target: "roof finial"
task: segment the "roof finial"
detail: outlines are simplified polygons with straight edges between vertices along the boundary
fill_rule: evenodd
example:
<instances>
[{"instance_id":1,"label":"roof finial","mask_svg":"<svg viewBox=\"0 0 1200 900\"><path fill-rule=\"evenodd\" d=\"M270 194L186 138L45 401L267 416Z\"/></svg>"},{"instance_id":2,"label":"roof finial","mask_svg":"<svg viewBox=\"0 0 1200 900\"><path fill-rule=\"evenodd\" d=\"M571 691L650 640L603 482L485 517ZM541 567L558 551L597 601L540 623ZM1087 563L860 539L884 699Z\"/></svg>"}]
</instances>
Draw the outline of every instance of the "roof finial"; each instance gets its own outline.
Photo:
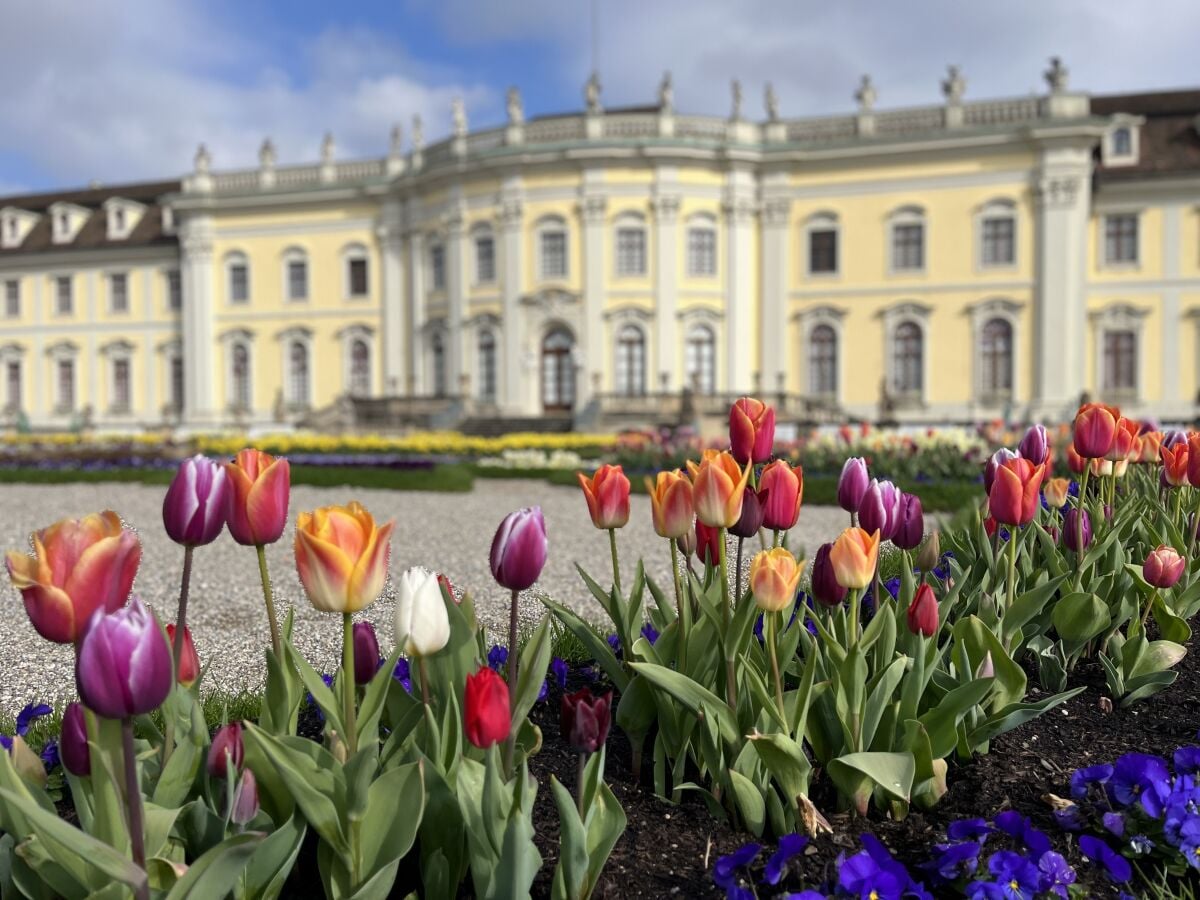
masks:
<instances>
[{"instance_id":1,"label":"roof finial","mask_svg":"<svg viewBox=\"0 0 1200 900\"><path fill-rule=\"evenodd\" d=\"M523 124L524 120L523 102L519 88L515 86L510 86L507 91L506 102L508 121L509 125L518 125Z\"/></svg>"},{"instance_id":2,"label":"roof finial","mask_svg":"<svg viewBox=\"0 0 1200 900\"><path fill-rule=\"evenodd\" d=\"M855 100L859 103L859 112L870 112L873 108L877 97L877 93L870 75L864 74L861 79L860 84L854 95Z\"/></svg>"},{"instance_id":3,"label":"roof finial","mask_svg":"<svg viewBox=\"0 0 1200 900\"><path fill-rule=\"evenodd\" d=\"M454 136L458 138L466 137L468 129L467 120L464 102L461 97L455 97L452 101L452 117Z\"/></svg>"},{"instance_id":4,"label":"roof finial","mask_svg":"<svg viewBox=\"0 0 1200 900\"><path fill-rule=\"evenodd\" d=\"M194 159L194 173L200 175L208 175L211 169L211 156L205 144L201 143L198 147Z\"/></svg>"},{"instance_id":5,"label":"roof finial","mask_svg":"<svg viewBox=\"0 0 1200 900\"><path fill-rule=\"evenodd\" d=\"M743 95L742 86L740 80L735 78L731 83L731 95L732 105L730 119L732 121L740 121L742 116L742 109Z\"/></svg>"},{"instance_id":6,"label":"roof finial","mask_svg":"<svg viewBox=\"0 0 1200 900\"><path fill-rule=\"evenodd\" d=\"M961 103L966 87L966 80L962 75L959 65L949 65L947 69L947 77L941 81L942 92L948 104L957 105Z\"/></svg>"},{"instance_id":7,"label":"roof finial","mask_svg":"<svg viewBox=\"0 0 1200 900\"><path fill-rule=\"evenodd\" d=\"M1063 64L1060 57L1054 56L1050 58L1049 67L1043 75L1052 93L1058 94L1066 91L1068 82L1068 70Z\"/></svg>"},{"instance_id":8,"label":"roof finial","mask_svg":"<svg viewBox=\"0 0 1200 900\"><path fill-rule=\"evenodd\" d=\"M773 123L779 121L779 109L778 98L772 83L768 82L765 86L764 93L764 105L768 120Z\"/></svg>"},{"instance_id":9,"label":"roof finial","mask_svg":"<svg viewBox=\"0 0 1200 900\"><path fill-rule=\"evenodd\" d=\"M600 101L600 96L602 88L598 73L599 72L593 71L585 84L584 93L586 110L589 115L597 115L601 113L602 109Z\"/></svg>"},{"instance_id":10,"label":"roof finial","mask_svg":"<svg viewBox=\"0 0 1200 900\"><path fill-rule=\"evenodd\" d=\"M672 115L674 112L674 95L672 75L670 71L665 71L658 90L659 112L664 115Z\"/></svg>"},{"instance_id":11,"label":"roof finial","mask_svg":"<svg viewBox=\"0 0 1200 900\"><path fill-rule=\"evenodd\" d=\"M271 139L267 136L260 147L259 156L260 167L264 169L273 169L276 162L276 151Z\"/></svg>"}]
</instances>

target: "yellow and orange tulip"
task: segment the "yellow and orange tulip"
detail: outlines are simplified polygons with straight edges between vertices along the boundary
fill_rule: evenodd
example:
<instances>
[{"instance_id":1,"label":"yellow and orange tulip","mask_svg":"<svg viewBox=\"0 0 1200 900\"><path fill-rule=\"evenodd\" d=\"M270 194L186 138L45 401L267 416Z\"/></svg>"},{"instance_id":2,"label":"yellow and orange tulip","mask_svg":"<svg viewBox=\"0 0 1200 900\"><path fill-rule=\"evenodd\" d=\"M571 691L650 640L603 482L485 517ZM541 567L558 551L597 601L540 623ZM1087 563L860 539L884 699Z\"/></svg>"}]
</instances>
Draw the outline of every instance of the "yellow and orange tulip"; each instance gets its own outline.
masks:
<instances>
[{"instance_id":1,"label":"yellow and orange tulip","mask_svg":"<svg viewBox=\"0 0 1200 900\"><path fill-rule=\"evenodd\" d=\"M645 480L651 503L653 523L656 533L665 538L674 539L685 536L692 528L695 515L692 484L684 474L678 470L658 472L653 482L648 476Z\"/></svg>"},{"instance_id":2,"label":"yellow and orange tulip","mask_svg":"<svg viewBox=\"0 0 1200 900\"><path fill-rule=\"evenodd\" d=\"M877 530L871 535L861 528L851 527L844 530L835 541L829 555L830 561L838 584L847 589L863 589L870 584L876 569L881 534Z\"/></svg>"},{"instance_id":3,"label":"yellow and orange tulip","mask_svg":"<svg viewBox=\"0 0 1200 900\"><path fill-rule=\"evenodd\" d=\"M1066 505L1070 483L1068 479L1059 477L1046 480L1042 488L1047 504L1052 508L1059 509Z\"/></svg>"},{"instance_id":4,"label":"yellow and orange tulip","mask_svg":"<svg viewBox=\"0 0 1200 900\"><path fill-rule=\"evenodd\" d=\"M736 524L741 514L743 498L751 469L749 465L743 470L728 451L709 450L705 452L699 465L689 459L687 463L693 486L693 497L697 518L704 524L714 528L729 528Z\"/></svg>"},{"instance_id":5,"label":"yellow and orange tulip","mask_svg":"<svg viewBox=\"0 0 1200 900\"><path fill-rule=\"evenodd\" d=\"M778 612L787 608L796 597L804 564L798 561L787 549L780 547L760 552L753 558L750 569L749 582L756 605L765 612Z\"/></svg>"},{"instance_id":6,"label":"yellow and orange tulip","mask_svg":"<svg viewBox=\"0 0 1200 900\"><path fill-rule=\"evenodd\" d=\"M340 613L355 612L371 604L381 595L386 581L393 520L379 527L369 512L355 500L346 506L331 506L300 514L297 520L294 545L296 562L301 582L313 606L323 611Z\"/></svg>"},{"instance_id":7,"label":"yellow and orange tulip","mask_svg":"<svg viewBox=\"0 0 1200 900\"><path fill-rule=\"evenodd\" d=\"M287 460L279 459L256 449L247 448L238 452L233 462L225 464L228 482L227 497L227 523L230 533L238 543L249 546L260 546L277 542L282 535L287 523L290 488L290 467Z\"/></svg>"}]
</instances>

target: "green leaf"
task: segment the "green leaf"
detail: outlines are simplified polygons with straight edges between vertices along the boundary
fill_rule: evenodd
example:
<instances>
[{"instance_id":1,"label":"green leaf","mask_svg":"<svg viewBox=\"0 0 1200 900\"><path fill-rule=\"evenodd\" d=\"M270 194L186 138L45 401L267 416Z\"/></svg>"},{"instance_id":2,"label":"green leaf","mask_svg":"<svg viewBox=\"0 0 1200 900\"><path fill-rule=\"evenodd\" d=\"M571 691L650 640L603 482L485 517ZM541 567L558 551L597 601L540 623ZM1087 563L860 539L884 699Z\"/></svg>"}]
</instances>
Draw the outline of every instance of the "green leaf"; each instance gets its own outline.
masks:
<instances>
[{"instance_id":1,"label":"green leaf","mask_svg":"<svg viewBox=\"0 0 1200 900\"><path fill-rule=\"evenodd\" d=\"M1130 671L1128 680L1132 680L1140 675L1167 670L1176 665L1187 653L1186 648L1170 640L1156 640L1148 643L1144 652Z\"/></svg>"},{"instance_id":2,"label":"green leaf","mask_svg":"<svg viewBox=\"0 0 1200 900\"><path fill-rule=\"evenodd\" d=\"M747 830L757 837L762 835L766 819L765 801L761 791L756 784L736 770L730 769L728 773L738 811Z\"/></svg>"},{"instance_id":3,"label":"green leaf","mask_svg":"<svg viewBox=\"0 0 1200 900\"><path fill-rule=\"evenodd\" d=\"M184 875L176 882L167 895L167 900L221 900L231 892L255 852L263 842L264 835L257 833L243 833L229 838L209 850L189 866Z\"/></svg>"},{"instance_id":4,"label":"green leaf","mask_svg":"<svg viewBox=\"0 0 1200 900\"><path fill-rule=\"evenodd\" d=\"M993 678L978 678L958 687L947 694L933 707L918 718L928 734L933 758L943 758L952 752L957 742L957 727L969 711L982 701L992 689Z\"/></svg>"},{"instance_id":5,"label":"green leaf","mask_svg":"<svg viewBox=\"0 0 1200 900\"><path fill-rule=\"evenodd\" d=\"M576 563L576 569L584 583L612 621L615 629L619 634L623 632L621 608L619 602L614 601L614 592L610 592L599 585L580 565Z\"/></svg>"},{"instance_id":6,"label":"green leaf","mask_svg":"<svg viewBox=\"0 0 1200 900\"><path fill-rule=\"evenodd\" d=\"M990 703L993 710L1024 699L1027 681L1024 671L1012 659L995 634L977 616L970 616L956 623L953 629L954 642L961 645L967 654L971 673L978 671L987 654L991 654L995 680L995 684Z\"/></svg>"},{"instance_id":7,"label":"green leaf","mask_svg":"<svg viewBox=\"0 0 1200 900\"><path fill-rule=\"evenodd\" d=\"M560 854L554 877L552 896L556 900L576 900L585 896L584 891L587 884L589 863L587 832L576 808L576 804L570 792L551 774L551 788L559 814L559 842Z\"/></svg>"},{"instance_id":8,"label":"green leaf","mask_svg":"<svg viewBox=\"0 0 1200 900\"><path fill-rule=\"evenodd\" d=\"M543 596L542 602L585 647L590 655L603 669L619 692L623 692L626 688L630 677L616 657L606 640L599 636L592 627L573 611Z\"/></svg>"},{"instance_id":9,"label":"green leaf","mask_svg":"<svg viewBox=\"0 0 1200 900\"><path fill-rule=\"evenodd\" d=\"M346 735L342 719L342 711L341 704L331 689L297 649L289 643L284 645L283 650L285 657L298 672L305 687L325 716L328 726L345 739Z\"/></svg>"},{"instance_id":10,"label":"green leaf","mask_svg":"<svg viewBox=\"0 0 1200 900\"><path fill-rule=\"evenodd\" d=\"M1152 607L1152 613L1161 637L1181 645L1185 643L1190 639L1192 632L1190 627L1186 621L1174 613L1166 604L1161 593L1155 595Z\"/></svg>"},{"instance_id":11,"label":"green leaf","mask_svg":"<svg viewBox=\"0 0 1200 900\"><path fill-rule=\"evenodd\" d=\"M739 742L739 730L736 722L726 703L705 687L676 671L650 663L634 662L632 666L636 672L641 673L653 684L664 690L694 713L699 714L715 722L724 741L733 744Z\"/></svg>"},{"instance_id":12,"label":"green leaf","mask_svg":"<svg viewBox=\"0 0 1200 900\"><path fill-rule=\"evenodd\" d=\"M397 661L403 650L403 646L397 646L368 683L358 710L356 725L356 733L359 747L363 746L368 742L378 742L380 722L391 686L395 681L393 674Z\"/></svg>"},{"instance_id":13,"label":"green leaf","mask_svg":"<svg viewBox=\"0 0 1200 900\"><path fill-rule=\"evenodd\" d=\"M910 801L912 786L916 770L915 759L911 753L882 752L862 752L844 755L831 761L828 768L830 776L842 791L850 796L854 796L863 776L884 792L906 803Z\"/></svg>"},{"instance_id":14,"label":"green leaf","mask_svg":"<svg viewBox=\"0 0 1200 900\"><path fill-rule=\"evenodd\" d=\"M531 886L543 862L533 839L535 834L532 819L533 796L526 788L529 778L527 769L523 769L515 781L513 792L513 801L503 833L501 850L493 875L494 898L516 898L529 896Z\"/></svg>"},{"instance_id":15,"label":"green leaf","mask_svg":"<svg viewBox=\"0 0 1200 900\"><path fill-rule=\"evenodd\" d=\"M385 773L371 784L360 832L360 852L365 873L370 877L386 866L398 861L411 849L419 829L425 805L423 761L399 766Z\"/></svg>"},{"instance_id":16,"label":"green leaf","mask_svg":"<svg viewBox=\"0 0 1200 900\"><path fill-rule=\"evenodd\" d=\"M616 711L616 723L630 738L632 743L639 746L656 722L658 710L650 682L641 674L633 676L625 691L621 692Z\"/></svg>"},{"instance_id":17,"label":"green leaf","mask_svg":"<svg viewBox=\"0 0 1200 900\"><path fill-rule=\"evenodd\" d=\"M765 734L754 732L748 736L749 742L774 779L781 787L790 805L795 806L800 795L807 795L811 773L811 765L801 745L786 735L774 732Z\"/></svg>"},{"instance_id":18,"label":"green leaf","mask_svg":"<svg viewBox=\"0 0 1200 900\"><path fill-rule=\"evenodd\" d=\"M1053 598L1066 576L1049 580L1017 596L1012 606L1007 610L1002 623L1002 635L1008 639L1026 624L1041 615L1048 602ZM1045 535L1046 540L1051 540L1039 526L1039 538Z\"/></svg>"},{"instance_id":19,"label":"green leaf","mask_svg":"<svg viewBox=\"0 0 1200 900\"><path fill-rule=\"evenodd\" d=\"M601 782L596 796L589 809L587 817L588 851L589 858L588 875L589 894L596 884L613 849L626 828L627 822L626 816L619 802L607 784Z\"/></svg>"},{"instance_id":20,"label":"green leaf","mask_svg":"<svg viewBox=\"0 0 1200 900\"><path fill-rule=\"evenodd\" d=\"M1081 686L1049 697L1040 701L1028 703L1023 702L1010 704L993 714L971 732L968 737L968 743L971 748L975 748L992 739L1039 716L1084 691L1086 687Z\"/></svg>"},{"instance_id":21,"label":"green leaf","mask_svg":"<svg viewBox=\"0 0 1200 900\"><path fill-rule=\"evenodd\" d=\"M1055 605L1051 617L1055 630L1067 645L1081 646L1103 632L1109 625L1110 615L1107 605L1094 594L1083 592L1074 592L1060 599Z\"/></svg>"},{"instance_id":22,"label":"green leaf","mask_svg":"<svg viewBox=\"0 0 1200 900\"><path fill-rule=\"evenodd\" d=\"M546 676L551 654L551 640L548 617L544 617L532 636L521 649L516 692L512 699L511 718L514 728L525 719L536 700Z\"/></svg>"},{"instance_id":23,"label":"green leaf","mask_svg":"<svg viewBox=\"0 0 1200 900\"><path fill-rule=\"evenodd\" d=\"M306 825L301 815L293 814L262 841L255 850L245 869L244 888L238 895L255 900L271 900L280 896L283 886L297 859L307 830Z\"/></svg>"},{"instance_id":24,"label":"green leaf","mask_svg":"<svg viewBox=\"0 0 1200 900\"><path fill-rule=\"evenodd\" d=\"M906 657L901 656L894 660L880 675L866 702L865 713L863 722L861 742L863 747L870 747L873 742L876 730L886 707L892 702L893 696L904 675L908 661ZM889 738L886 742L889 747L892 743Z\"/></svg>"}]
</instances>

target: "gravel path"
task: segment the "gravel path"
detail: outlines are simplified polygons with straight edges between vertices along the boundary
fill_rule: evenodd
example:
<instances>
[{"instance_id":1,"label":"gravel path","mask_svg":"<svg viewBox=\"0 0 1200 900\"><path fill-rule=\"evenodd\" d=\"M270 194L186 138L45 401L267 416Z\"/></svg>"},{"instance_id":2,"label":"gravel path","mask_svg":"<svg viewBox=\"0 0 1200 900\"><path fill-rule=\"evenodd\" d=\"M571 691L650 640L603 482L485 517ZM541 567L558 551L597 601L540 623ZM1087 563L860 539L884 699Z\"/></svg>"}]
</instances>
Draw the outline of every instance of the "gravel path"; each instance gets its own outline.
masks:
<instances>
[{"instance_id":1,"label":"gravel path","mask_svg":"<svg viewBox=\"0 0 1200 900\"><path fill-rule=\"evenodd\" d=\"M472 493L396 492L355 488L294 488L291 513L357 498L379 519L397 518L392 551L392 572L417 564L447 573L455 585L474 593L481 618L502 642L507 623L507 595L491 579L487 555L495 528L504 514L521 506L540 502L545 512L551 555L538 588L594 617L601 612L573 568L577 560L599 581L607 585L610 575L607 535L592 527L580 490L535 481L478 479ZM215 543L196 550L188 618L202 662L209 666L205 687L231 691L262 686L262 649L270 642L255 556L224 533ZM144 556L134 589L166 621L174 619L182 550L168 539L161 525L161 502L166 488L118 484L6 487L0 488L2 549L27 549L30 532L58 520L112 507L140 532ZM72 650L43 640L30 625L17 593L6 581L0 621L0 711L13 715L29 700L65 700L74 695ZM334 669L341 648L340 618L316 611L308 604L295 573L291 541L287 538L267 550L279 609L293 605L296 612L295 643L320 672ZM630 580L635 557L645 555L648 573L665 588L671 583L667 545L653 532L648 497L634 495L630 524L617 535ZM812 551L848 524L845 513L834 507L805 507L788 545ZM363 613L377 625L384 648L392 647L392 598L387 595ZM543 610L533 590L522 599L522 618L535 622Z\"/></svg>"}]
</instances>

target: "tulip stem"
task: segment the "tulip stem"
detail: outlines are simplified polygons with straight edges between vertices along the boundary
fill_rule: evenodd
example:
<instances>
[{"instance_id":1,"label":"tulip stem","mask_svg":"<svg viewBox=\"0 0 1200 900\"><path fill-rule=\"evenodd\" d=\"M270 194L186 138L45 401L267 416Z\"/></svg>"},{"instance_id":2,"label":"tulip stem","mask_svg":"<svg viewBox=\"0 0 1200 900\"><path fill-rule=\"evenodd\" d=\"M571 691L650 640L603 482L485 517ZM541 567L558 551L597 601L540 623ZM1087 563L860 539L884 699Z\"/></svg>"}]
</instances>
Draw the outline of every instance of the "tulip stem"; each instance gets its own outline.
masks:
<instances>
[{"instance_id":1,"label":"tulip stem","mask_svg":"<svg viewBox=\"0 0 1200 900\"><path fill-rule=\"evenodd\" d=\"M347 746L349 755L353 756L357 750L357 732L355 702L355 670L352 614L346 611L343 615L343 651L342 680L344 709L343 714L343 725L346 732L343 738ZM422 669L422 686L424 691L424 673Z\"/></svg>"},{"instance_id":2,"label":"tulip stem","mask_svg":"<svg viewBox=\"0 0 1200 900\"><path fill-rule=\"evenodd\" d=\"M858 626L860 599L859 589L851 589L848 593L849 603L848 610L847 639L847 649L857 644L858 640Z\"/></svg>"},{"instance_id":3,"label":"tulip stem","mask_svg":"<svg viewBox=\"0 0 1200 900\"><path fill-rule=\"evenodd\" d=\"M133 861L143 871L143 877L135 888L135 896L140 900L149 900L150 896L148 878L145 874L146 862L145 856L142 799L138 780L132 720L128 715L121 722L124 763L125 785L129 828Z\"/></svg>"},{"instance_id":4,"label":"tulip stem","mask_svg":"<svg viewBox=\"0 0 1200 900\"><path fill-rule=\"evenodd\" d=\"M610 553L612 561L614 585L618 594L623 597L621 585L619 565L619 560L616 537L616 528L609 528Z\"/></svg>"},{"instance_id":5,"label":"tulip stem","mask_svg":"<svg viewBox=\"0 0 1200 900\"><path fill-rule=\"evenodd\" d=\"M1017 544L1020 526L1013 525L1010 530L1008 553L1008 570L1007 601L1004 611L1006 615L1015 602L1016 588L1016 574Z\"/></svg>"},{"instance_id":6,"label":"tulip stem","mask_svg":"<svg viewBox=\"0 0 1200 900\"><path fill-rule=\"evenodd\" d=\"M1084 553L1083 530L1083 524L1084 506L1090 471L1090 460L1085 460L1085 465L1081 480L1077 502L1077 517L1075 525L1076 535L1076 547L1077 569L1081 574Z\"/></svg>"},{"instance_id":7,"label":"tulip stem","mask_svg":"<svg viewBox=\"0 0 1200 900\"><path fill-rule=\"evenodd\" d=\"M686 644L691 622L690 599L684 596L678 558L678 549L674 539L669 540L671 550L671 560L677 606L677 670L685 673L686 661Z\"/></svg>"},{"instance_id":8,"label":"tulip stem","mask_svg":"<svg viewBox=\"0 0 1200 900\"><path fill-rule=\"evenodd\" d=\"M775 689L776 699L781 717L786 718L786 713L776 645L778 624L777 619L778 613L768 611L763 614L766 620L767 642Z\"/></svg>"},{"instance_id":9,"label":"tulip stem","mask_svg":"<svg viewBox=\"0 0 1200 900\"><path fill-rule=\"evenodd\" d=\"M430 707L430 698L427 669L424 655L417 655L418 670L421 684L422 698L423 703L426 707Z\"/></svg>"},{"instance_id":10,"label":"tulip stem","mask_svg":"<svg viewBox=\"0 0 1200 900\"><path fill-rule=\"evenodd\" d=\"M173 644L173 658L175 667L176 681L179 681L180 665L184 643L184 637L186 626L186 618L194 549L193 545L189 544L185 547L174 639Z\"/></svg>"},{"instance_id":11,"label":"tulip stem","mask_svg":"<svg viewBox=\"0 0 1200 900\"><path fill-rule=\"evenodd\" d=\"M506 670L510 699L516 697L519 655L517 648L518 606L519 592L514 589L511 594L508 645L508 655L506 663ZM512 772L514 756L516 735L515 726L510 725L510 733L505 745L504 764L506 775ZM615 539L613 545L615 549Z\"/></svg>"},{"instance_id":12,"label":"tulip stem","mask_svg":"<svg viewBox=\"0 0 1200 900\"><path fill-rule=\"evenodd\" d=\"M736 717L737 705L737 691L735 661L733 653L734 649L731 645L730 625L731 613L730 608L727 563L726 530L723 526L719 533L719 545L718 550L723 620L723 629L722 640L725 646L726 668L726 689L727 701L732 712Z\"/></svg>"},{"instance_id":13,"label":"tulip stem","mask_svg":"<svg viewBox=\"0 0 1200 900\"><path fill-rule=\"evenodd\" d=\"M584 798L585 780L585 775L587 760L587 753L581 751L578 755L577 776L577 808L581 823L585 820Z\"/></svg>"},{"instance_id":14,"label":"tulip stem","mask_svg":"<svg viewBox=\"0 0 1200 900\"><path fill-rule=\"evenodd\" d=\"M272 587L268 570L264 544L257 544L256 549L262 586L268 617L271 637L272 649L276 659L282 663L282 650L278 623L276 617Z\"/></svg>"},{"instance_id":15,"label":"tulip stem","mask_svg":"<svg viewBox=\"0 0 1200 900\"><path fill-rule=\"evenodd\" d=\"M1140 620L1140 632L1144 634L1154 601L1158 596L1158 589L1156 588L1151 592ZM1131 636L1136 632L1131 628Z\"/></svg>"}]
</instances>

